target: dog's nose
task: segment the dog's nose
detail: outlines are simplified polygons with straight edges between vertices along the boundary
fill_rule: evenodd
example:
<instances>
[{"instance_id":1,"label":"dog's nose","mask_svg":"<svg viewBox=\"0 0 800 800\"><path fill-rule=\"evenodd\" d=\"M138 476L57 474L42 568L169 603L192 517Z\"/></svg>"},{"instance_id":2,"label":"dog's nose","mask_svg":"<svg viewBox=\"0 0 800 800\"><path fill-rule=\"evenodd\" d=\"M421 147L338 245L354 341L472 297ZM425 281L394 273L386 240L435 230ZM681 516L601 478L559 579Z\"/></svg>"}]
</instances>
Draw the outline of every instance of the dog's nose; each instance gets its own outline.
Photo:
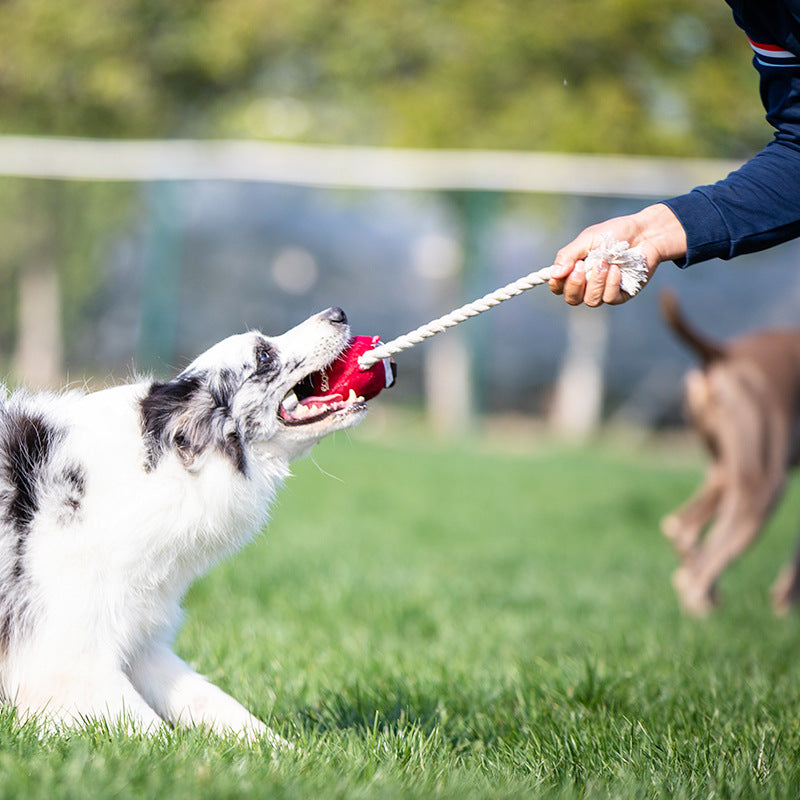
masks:
<instances>
[{"instance_id":1,"label":"dog's nose","mask_svg":"<svg viewBox=\"0 0 800 800\"><path fill-rule=\"evenodd\" d=\"M343 309L339 307L332 307L321 313L322 317L333 323L342 324L347 324L347 317Z\"/></svg>"}]
</instances>

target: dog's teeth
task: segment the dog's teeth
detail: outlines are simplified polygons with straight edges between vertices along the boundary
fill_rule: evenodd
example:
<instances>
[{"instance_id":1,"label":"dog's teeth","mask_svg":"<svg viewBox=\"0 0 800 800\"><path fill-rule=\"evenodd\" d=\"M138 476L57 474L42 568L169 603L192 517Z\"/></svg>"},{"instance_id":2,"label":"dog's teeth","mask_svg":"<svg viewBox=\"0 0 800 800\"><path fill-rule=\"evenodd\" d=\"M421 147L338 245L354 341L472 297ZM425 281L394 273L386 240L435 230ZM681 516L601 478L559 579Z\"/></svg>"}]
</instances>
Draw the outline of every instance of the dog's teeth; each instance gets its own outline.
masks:
<instances>
[{"instance_id":1,"label":"dog's teeth","mask_svg":"<svg viewBox=\"0 0 800 800\"><path fill-rule=\"evenodd\" d=\"M285 409L290 412L295 410L298 404L298 400L296 394L292 390L284 399L282 404Z\"/></svg>"},{"instance_id":2,"label":"dog's teeth","mask_svg":"<svg viewBox=\"0 0 800 800\"><path fill-rule=\"evenodd\" d=\"M355 391L352 387L349 391L349 394L347 400L348 403L358 402L358 398L356 395Z\"/></svg>"}]
</instances>

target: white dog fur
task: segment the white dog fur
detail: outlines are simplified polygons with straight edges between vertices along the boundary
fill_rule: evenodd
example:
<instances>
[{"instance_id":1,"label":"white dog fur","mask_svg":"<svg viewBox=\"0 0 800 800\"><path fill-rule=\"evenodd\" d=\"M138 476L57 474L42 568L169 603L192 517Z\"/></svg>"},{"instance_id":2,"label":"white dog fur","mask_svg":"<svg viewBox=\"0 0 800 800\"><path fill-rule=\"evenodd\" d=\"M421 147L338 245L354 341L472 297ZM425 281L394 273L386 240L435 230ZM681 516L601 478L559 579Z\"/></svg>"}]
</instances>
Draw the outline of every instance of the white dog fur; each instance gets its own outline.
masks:
<instances>
[{"instance_id":1,"label":"white dog fur","mask_svg":"<svg viewBox=\"0 0 800 800\"><path fill-rule=\"evenodd\" d=\"M150 380L87 394L35 395L17 391L0 405L0 693L22 718L34 717L52 727L70 727L98 718L152 732L165 725L203 725L218 733L264 738L277 745L281 740L238 702L190 668L170 649L180 618L180 603L191 581L248 541L266 521L269 507L294 458L304 454L326 434L358 423L367 408L360 398L326 407L298 402L292 388L312 373L326 367L341 353L350 336L342 309L334 308L313 317L280 337L269 338L258 332L229 337L200 356L174 380L162 383Z\"/></svg>"}]
</instances>

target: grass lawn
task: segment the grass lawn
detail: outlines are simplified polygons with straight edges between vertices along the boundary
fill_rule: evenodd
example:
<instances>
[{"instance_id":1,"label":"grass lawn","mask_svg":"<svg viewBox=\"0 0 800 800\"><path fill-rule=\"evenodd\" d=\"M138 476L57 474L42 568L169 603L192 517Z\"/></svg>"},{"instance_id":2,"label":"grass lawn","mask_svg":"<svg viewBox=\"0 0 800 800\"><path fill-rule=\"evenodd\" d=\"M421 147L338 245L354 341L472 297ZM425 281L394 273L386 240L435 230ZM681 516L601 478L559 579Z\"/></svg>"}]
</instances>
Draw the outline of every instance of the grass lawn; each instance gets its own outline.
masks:
<instances>
[{"instance_id":1,"label":"grass lawn","mask_svg":"<svg viewBox=\"0 0 800 800\"><path fill-rule=\"evenodd\" d=\"M29 728L15 729L9 712L0 712L0 798L146 797L197 800L208 797L311 798L487 798L536 797L789 798L800 794L800 636L798 616L776 621L769 610L767 591L781 564L793 551L800 513L800 494L795 486L761 542L726 575L721 585L725 606L702 623L680 617L669 583L674 559L658 531L658 519L695 488L702 462L664 457L660 450L626 453L599 446L591 449L534 448L526 456L475 445L436 446L421 439L387 443L339 435L296 466L266 534L191 589L177 651L297 745L296 751L274 759L267 747L213 739L199 732L176 732L155 740L96 729L80 735L39 740Z\"/></svg>"}]
</instances>

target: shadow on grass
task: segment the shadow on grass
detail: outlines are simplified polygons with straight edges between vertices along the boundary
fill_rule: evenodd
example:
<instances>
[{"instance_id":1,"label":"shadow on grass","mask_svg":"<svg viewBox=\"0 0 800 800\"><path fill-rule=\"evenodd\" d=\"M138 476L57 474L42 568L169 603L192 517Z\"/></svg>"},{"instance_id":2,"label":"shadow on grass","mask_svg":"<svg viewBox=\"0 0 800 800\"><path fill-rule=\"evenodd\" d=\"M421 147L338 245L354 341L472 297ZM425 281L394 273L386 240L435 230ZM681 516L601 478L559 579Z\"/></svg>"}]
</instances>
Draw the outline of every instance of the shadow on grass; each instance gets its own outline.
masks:
<instances>
[{"instance_id":1,"label":"shadow on grass","mask_svg":"<svg viewBox=\"0 0 800 800\"><path fill-rule=\"evenodd\" d=\"M562 739L565 731L587 728L604 737L638 719L653 722L652 704L662 690L637 673L623 673L589 659L570 663L567 669L532 667L512 680L498 683L479 681L470 686L456 676L417 689L400 679L369 684L354 683L338 692L323 695L318 703L299 709L296 717L298 726L310 734L351 733L367 739L378 731L398 736L413 729L427 736L433 736L453 754L473 753L477 750L517 747L537 753Z\"/></svg>"},{"instance_id":2,"label":"shadow on grass","mask_svg":"<svg viewBox=\"0 0 800 800\"><path fill-rule=\"evenodd\" d=\"M397 684L388 686L383 681L381 686L365 688L358 683L340 693L323 697L318 704L299 709L298 714L301 725L320 733L349 730L366 733L374 730L377 725L383 728L397 729L412 725L429 732L439 727L443 721L443 709L440 699L430 696L420 696L409 691L408 687Z\"/></svg>"}]
</instances>

